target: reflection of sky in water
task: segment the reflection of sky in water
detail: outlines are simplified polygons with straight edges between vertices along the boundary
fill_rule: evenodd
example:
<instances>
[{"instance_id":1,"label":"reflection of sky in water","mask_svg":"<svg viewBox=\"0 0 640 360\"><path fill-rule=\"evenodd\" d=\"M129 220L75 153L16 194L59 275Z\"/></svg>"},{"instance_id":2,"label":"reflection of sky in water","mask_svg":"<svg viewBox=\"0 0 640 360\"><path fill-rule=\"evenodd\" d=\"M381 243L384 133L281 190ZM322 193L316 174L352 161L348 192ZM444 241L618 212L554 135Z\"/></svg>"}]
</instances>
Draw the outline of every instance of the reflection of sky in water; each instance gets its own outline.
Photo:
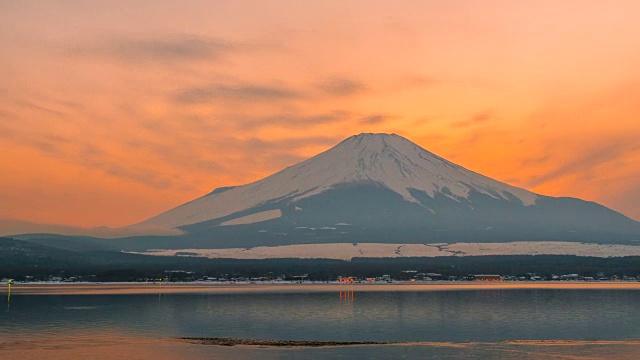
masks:
<instances>
[{"instance_id":1,"label":"reflection of sky in water","mask_svg":"<svg viewBox=\"0 0 640 360\"><path fill-rule=\"evenodd\" d=\"M220 320L227 319L237 322L240 337L259 337L262 333L274 338L291 338L333 340L414 341L498 341L512 339L597 339L638 338L638 325L634 322L639 292L617 293L613 292L503 291L480 291L474 292L392 293L369 293L355 294L353 302L339 303L330 300L332 295L278 295L263 298L259 301L236 301L221 305L208 298L209 311L214 311L215 306L223 306L224 310L218 313ZM249 321L252 336L242 336L244 321ZM201 319L195 315L192 321L206 326L203 311ZM249 318L237 314L252 314Z\"/></svg>"},{"instance_id":2,"label":"reflection of sky in water","mask_svg":"<svg viewBox=\"0 0 640 360\"><path fill-rule=\"evenodd\" d=\"M438 353L441 358L465 356L474 352L488 354L508 354L510 359L527 353L532 346L495 344L506 340L547 339L578 340L640 340L637 306L640 302L640 290L491 290L484 291L382 292L356 292L352 294L326 293L196 294L132 295L28 295L12 296L10 307L0 314L0 337L4 339L19 337L52 341L58 336L73 334L74 338L90 343L92 337L115 333L144 338L173 337L229 337L275 339L354 341L393 341L484 342L471 348L439 348L430 352L423 347L376 347L375 354L381 358L391 358L392 353L419 356ZM317 354L318 358L338 354L350 354L357 358L373 350L364 346L346 349L268 350L269 356L295 358L296 354ZM241 357L255 350L219 349L218 352L242 352L232 357ZM543 347L536 352L563 351L558 347ZM583 351L592 352L605 347L599 346L591 350L582 345ZM210 351L216 347L198 346L212 349L190 350L195 352Z\"/></svg>"}]
</instances>

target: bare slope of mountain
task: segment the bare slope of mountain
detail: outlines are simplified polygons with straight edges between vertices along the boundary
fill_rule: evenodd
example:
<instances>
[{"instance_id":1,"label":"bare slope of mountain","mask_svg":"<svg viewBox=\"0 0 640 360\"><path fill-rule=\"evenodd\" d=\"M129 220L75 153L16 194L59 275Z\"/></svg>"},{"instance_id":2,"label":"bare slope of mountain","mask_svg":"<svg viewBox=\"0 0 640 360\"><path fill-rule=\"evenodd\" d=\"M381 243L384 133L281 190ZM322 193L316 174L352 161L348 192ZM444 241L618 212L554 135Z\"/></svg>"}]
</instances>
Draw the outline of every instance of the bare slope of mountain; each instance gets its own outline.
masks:
<instances>
[{"instance_id":1,"label":"bare slope of mountain","mask_svg":"<svg viewBox=\"0 0 640 360\"><path fill-rule=\"evenodd\" d=\"M173 237L140 237L115 241L122 248L139 250L146 248L229 248L314 243L424 243L535 241L574 241L637 244L640 239L640 223L595 203L572 198L555 198L539 195L489 178L461 167L433 154L404 138L394 134L361 134L349 138L332 148L305 161L248 185L218 189L209 194L145 221L139 226L175 228L183 231L184 235Z\"/></svg>"}]
</instances>

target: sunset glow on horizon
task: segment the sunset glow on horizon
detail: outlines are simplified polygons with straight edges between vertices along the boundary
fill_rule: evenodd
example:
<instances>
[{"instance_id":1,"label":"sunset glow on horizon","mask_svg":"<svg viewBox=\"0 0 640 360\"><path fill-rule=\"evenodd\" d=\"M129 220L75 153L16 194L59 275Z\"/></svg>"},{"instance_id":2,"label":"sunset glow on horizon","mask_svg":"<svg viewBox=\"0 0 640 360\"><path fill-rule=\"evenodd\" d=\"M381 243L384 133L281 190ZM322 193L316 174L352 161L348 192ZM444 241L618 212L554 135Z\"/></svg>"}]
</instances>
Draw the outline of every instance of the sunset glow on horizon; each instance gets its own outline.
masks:
<instances>
[{"instance_id":1,"label":"sunset glow on horizon","mask_svg":"<svg viewBox=\"0 0 640 360\"><path fill-rule=\"evenodd\" d=\"M345 138L363 132L397 133L442 157L483 175L544 195L576 197L597 202L640 221L640 66L640 3L636 1L485 1L214 1L121 1L99 2L69 1L0 1L0 85L1 197L0 218L87 227L134 224L221 187L251 183L332 147Z\"/></svg>"}]
</instances>

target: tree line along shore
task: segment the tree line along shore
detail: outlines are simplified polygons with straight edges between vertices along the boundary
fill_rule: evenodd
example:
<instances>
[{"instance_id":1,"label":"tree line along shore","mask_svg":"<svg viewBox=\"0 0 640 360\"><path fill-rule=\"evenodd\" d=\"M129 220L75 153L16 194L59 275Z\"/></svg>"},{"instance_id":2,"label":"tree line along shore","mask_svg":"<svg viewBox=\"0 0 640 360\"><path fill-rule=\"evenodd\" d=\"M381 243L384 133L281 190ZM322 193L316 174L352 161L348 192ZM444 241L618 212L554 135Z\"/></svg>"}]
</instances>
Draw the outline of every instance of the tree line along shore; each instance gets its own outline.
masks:
<instances>
[{"instance_id":1,"label":"tree line along shore","mask_svg":"<svg viewBox=\"0 0 640 360\"><path fill-rule=\"evenodd\" d=\"M275 280L334 281L341 277L350 277L363 281L373 278L388 280L420 281L439 280L475 280L469 276L479 274L500 275L502 280L601 280L635 280L640 273L640 257L617 257L607 258L560 255L529 255L411 258L355 258L349 261L324 259L266 259L260 260L220 259L174 256L151 256L108 251L70 251L12 239L0 238L0 277L17 281L68 281L123 282L164 280L177 282L205 280L228 281Z\"/></svg>"}]
</instances>

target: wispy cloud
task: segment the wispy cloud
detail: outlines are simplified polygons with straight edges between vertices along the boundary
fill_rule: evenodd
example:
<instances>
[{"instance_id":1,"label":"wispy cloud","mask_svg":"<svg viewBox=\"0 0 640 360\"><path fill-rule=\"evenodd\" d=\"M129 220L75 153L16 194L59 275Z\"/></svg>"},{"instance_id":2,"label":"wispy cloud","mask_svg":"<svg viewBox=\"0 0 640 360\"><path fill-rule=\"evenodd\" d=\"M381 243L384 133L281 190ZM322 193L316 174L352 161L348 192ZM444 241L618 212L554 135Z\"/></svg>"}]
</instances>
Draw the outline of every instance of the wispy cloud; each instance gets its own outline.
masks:
<instances>
[{"instance_id":1,"label":"wispy cloud","mask_svg":"<svg viewBox=\"0 0 640 360\"><path fill-rule=\"evenodd\" d=\"M535 178L529 182L530 186L536 186L547 183L568 175L577 174L587 175L595 168L603 164L613 162L622 155L633 151L637 151L637 141L639 134L625 138L619 137L615 139L607 139L599 144L583 148L573 159L558 166L542 175Z\"/></svg>"},{"instance_id":2,"label":"wispy cloud","mask_svg":"<svg viewBox=\"0 0 640 360\"><path fill-rule=\"evenodd\" d=\"M329 95L334 96L349 96L363 91L366 89L366 85L358 80L344 77L332 77L319 81L316 85L316 87L323 92Z\"/></svg>"},{"instance_id":3,"label":"wispy cloud","mask_svg":"<svg viewBox=\"0 0 640 360\"><path fill-rule=\"evenodd\" d=\"M331 136L308 136L306 137L289 138L274 140L266 140L258 138L251 138L244 141L243 148L249 150L253 153L269 149L278 151L295 149L303 146L316 145L324 145L337 144L339 137Z\"/></svg>"},{"instance_id":4,"label":"wispy cloud","mask_svg":"<svg viewBox=\"0 0 640 360\"><path fill-rule=\"evenodd\" d=\"M491 110L485 110L487 111L480 112L475 114L468 119L451 123L451 127L462 128L466 128L478 125L487 122L491 119L493 115Z\"/></svg>"},{"instance_id":5,"label":"wispy cloud","mask_svg":"<svg viewBox=\"0 0 640 360\"><path fill-rule=\"evenodd\" d=\"M145 37L115 37L105 40L99 40L89 43L77 44L69 48L67 53L76 56L84 56L103 57L117 60L124 63L155 62L182 61L204 60L211 61L219 60L230 53L244 47L218 39L197 35L179 34L170 34L165 36Z\"/></svg>"},{"instance_id":6,"label":"wispy cloud","mask_svg":"<svg viewBox=\"0 0 640 360\"><path fill-rule=\"evenodd\" d=\"M123 166L113 162L107 162L109 163L95 164L93 165L105 171L106 173L115 177L126 179L159 189L168 189L172 184L172 180L160 175L156 172L151 170L135 166Z\"/></svg>"},{"instance_id":7,"label":"wispy cloud","mask_svg":"<svg viewBox=\"0 0 640 360\"><path fill-rule=\"evenodd\" d=\"M394 119L398 117L386 114L370 114L359 119L359 123L365 125L375 125L382 124L386 122Z\"/></svg>"},{"instance_id":8,"label":"wispy cloud","mask_svg":"<svg viewBox=\"0 0 640 360\"><path fill-rule=\"evenodd\" d=\"M54 115L60 117L66 115L65 112L57 110L41 105L28 101L19 101L16 103L20 106L30 109L39 110L37 111L43 112L49 115Z\"/></svg>"},{"instance_id":9,"label":"wispy cloud","mask_svg":"<svg viewBox=\"0 0 640 360\"><path fill-rule=\"evenodd\" d=\"M43 134L21 127L19 123L0 123L0 139L21 146L34 149L50 156L57 157L61 155L63 151L63 147L69 143L69 140L63 137L51 134Z\"/></svg>"},{"instance_id":10,"label":"wispy cloud","mask_svg":"<svg viewBox=\"0 0 640 360\"><path fill-rule=\"evenodd\" d=\"M189 88L179 92L174 96L174 100L180 103L199 103L208 102L216 100L237 101L268 101L299 98L302 94L291 89L281 86L256 85L250 84L231 85L225 84L211 84L206 86Z\"/></svg>"},{"instance_id":11,"label":"wispy cloud","mask_svg":"<svg viewBox=\"0 0 640 360\"><path fill-rule=\"evenodd\" d=\"M13 115L9 112L5 111L1 109L0 110L0 118L11 118L12 116Z\"/></svg>"},{"instance_id":12,"label":"wispy cloud","mask_svg":"<svg viewBox=\"0 0 640 360\"><path fill-rule=\"evenodd\" d=\"M421 88L430 87L438 84L442 82L441 80L435 77L430 76L418 75L413 75L400 78L391 88L391 90L401 90L415 88Z\"/></svg>"},{"instance_id":13,"label":"wispy cloud","mask_svg":"<svg viewBox=\"0 0 640 360\"><path fill-rule=\"evenodd\" d=\"M233 119L240 129L245 130L254 129L269 126L276 126L284 128L297 129L303 129L321 125L327 125L342 121L349 120L351 115L348 111L337 110L332 112L312 115L292 114L288 113L275 115L271 115L263 117L254 117L246 115L236 116Z\"/></svg>"},{"instance_id":14,"label":"wispy cloud","mask_svg":"<svg viewBox=\"0 0 640 360\"><path fill-rule=\"evenodd\" d=\"M527 166L535 166L547 163L548 162L552 159L551 155L545 152L545 154L540 156L540 155L528 158L522 161L522 165L526 167Z\"/></svg>"}]
</instances>

